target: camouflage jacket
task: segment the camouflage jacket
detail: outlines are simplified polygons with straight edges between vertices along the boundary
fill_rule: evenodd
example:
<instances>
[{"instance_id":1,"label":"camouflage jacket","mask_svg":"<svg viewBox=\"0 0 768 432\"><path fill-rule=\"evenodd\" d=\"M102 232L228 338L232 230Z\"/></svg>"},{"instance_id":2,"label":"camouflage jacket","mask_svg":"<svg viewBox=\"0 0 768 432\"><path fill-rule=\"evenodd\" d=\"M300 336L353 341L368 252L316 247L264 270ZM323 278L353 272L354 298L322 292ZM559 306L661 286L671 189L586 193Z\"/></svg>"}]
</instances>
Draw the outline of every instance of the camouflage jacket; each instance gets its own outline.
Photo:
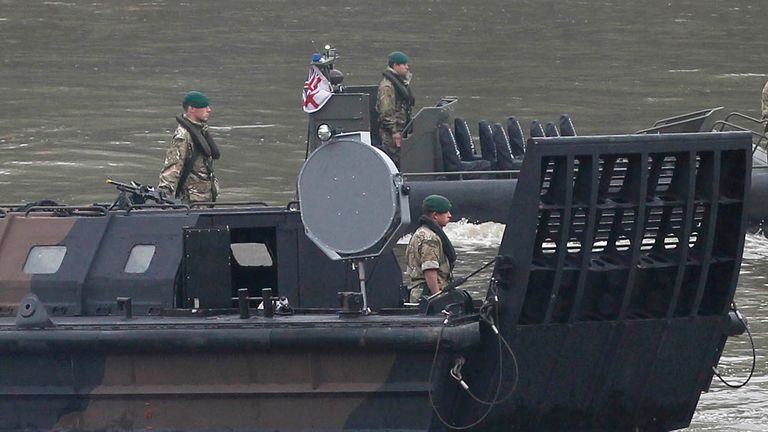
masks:
<instances>
[{"instance_id":1,"label":"camouflage jacket","mask_svg":"<svg viewBox=\"0 0 768 432\"><path fill-rule=\"evenodd\" d=\"M762 119L764 120L768 119L768 82L767 82L763 89L762 96Z\"/></svg>"},{"instance_id":2,"label":"camouflage jacket","mask_svg":"<svg viewBox=\"0 0 768 432\"><path fill-rule=\"evenodd\" d=\"M384 77L379 84L377 96L376 110L379 114L379 128L384 132L390 134L401 132L407 124L410 107L408 101L398 98L393 83ZM409 73L405 80L405 84L409 85L411 75ZM394 74L396 73L392 68L387 69Z\"/></svg>"},{"instance_id":3,"label":"camouflage jacket","mask_svg":"<svg viewBox=\"0 0 768 432\"><path fill-rule=\"evenodd\" d=\"M213 159L206 156L196 148L188 131L178 124L165 157L164 166L159 177L158 188L170 196L179 198L182 202L187 203L205 201L214 201L218 193L218 182L213 172ZM190 164L190 170L181 190L177 191L185 162ZM207 129L207 124L193 123L197 126Z\"/></svg>"},{"instance_id":4,"label":"camouflage jacket","mask_svg":"<svg viewBox=\"0 0 768 432\"><path fill-rule=\"evenodd\" d=\"M412 283L415 284L425 281L423 270L438 269L438 279L441 290L445 288L451 279L451 270L449 261L444 252L440 237L426 226L422 225L413 234L406 249L407 273L410 278Z\"/></svg>"}]
</instances>

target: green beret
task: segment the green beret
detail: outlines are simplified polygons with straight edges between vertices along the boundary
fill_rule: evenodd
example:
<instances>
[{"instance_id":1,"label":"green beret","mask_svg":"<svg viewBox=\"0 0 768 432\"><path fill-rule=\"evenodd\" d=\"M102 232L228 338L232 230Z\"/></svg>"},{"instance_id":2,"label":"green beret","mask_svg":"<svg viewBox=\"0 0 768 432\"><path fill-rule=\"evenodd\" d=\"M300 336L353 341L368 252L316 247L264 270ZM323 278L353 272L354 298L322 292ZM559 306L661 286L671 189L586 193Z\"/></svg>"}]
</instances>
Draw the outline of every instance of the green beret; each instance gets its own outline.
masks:
<instances>
[{"instance_id":1,"label":"green beret","mask_svg":"<svg viewBox=\"0 0 768 432\"><path fill-rule=\"evenodd\" d=\"M434 194L426 197L423 201L422 206L423 210L427 210L436 212L440 213L444 213L450 211L452 207L451 203L446 197L439 195L434 195Z\"/></svg>"},{"instance_id":2,"label":"green beret","mask_svg":"<svg viewBox=\"0 0 768 432\"><path fill-rule=\"evenodd\" d=\"M409 57L404 53L399 51L395 51L391 53L390 53L388 57L388 63L389 65L400 64L407 64L409 61Z\"/></svg>"},{"instance_id":3,"label":"green beret","mask_svg":"<svg viewBox=\"0 0 768 432\"><path fill-rule=\"evenodd\" d=\"M197 108L203 108L209 106L209 101L208 97L204 94L200 92L196 91L191 91L185 95L181 106L185 109L189 106Z\"/></svg>"}]
</instances>

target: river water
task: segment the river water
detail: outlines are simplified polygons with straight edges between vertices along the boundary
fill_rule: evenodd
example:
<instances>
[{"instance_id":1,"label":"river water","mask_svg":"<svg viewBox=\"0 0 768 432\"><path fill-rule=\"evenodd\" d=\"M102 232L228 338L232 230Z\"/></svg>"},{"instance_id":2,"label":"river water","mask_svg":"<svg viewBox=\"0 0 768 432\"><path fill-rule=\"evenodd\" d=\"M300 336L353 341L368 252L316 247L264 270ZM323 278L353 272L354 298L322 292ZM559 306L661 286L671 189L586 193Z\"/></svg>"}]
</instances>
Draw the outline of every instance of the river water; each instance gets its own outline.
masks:
<instances>
[{"instance_id":1,"label":"river water","mask_svg":"<svg viewBox=\"0 0 768 432\"><path fill-rule=\"evenodd\" d=\"M631 132L651 125L656 119L718 105L758 116L761 89L768 76L765 18L768 14L768 3L755 0L650 0L645 2L566 0L407 1L339 0L330 5L298 0L168 1L72 0L68 1L0 0L0 98L0 202L25 202L47 198L70 204L109 201L116 193L103 182L106 177L155 184L181 98L187 90L202 90L212 98L212 122L224 157L216 164L224 200L260 200L281 204L293 198L295 178L305 154L306 118L300 108L300 93L313 47L332 42L343 56L337 64L350 84L377 83L388 52L398 49L410 54L418 107L434 104L443 95L459 96L459 112L473 125L479 120L499 121L514 113L524 125L534 119L549 121L569 112L580 134ZM768 243L763 237L749 236L737 300L749 320L758 350L756 374L748 386L736 392L716 383L710 393L703 395L691 429L697 431L768 431L768 385L764 350L768 329L765 309ZM471 271L492 256L504 228L497 224L451 224L450 232L462 255L458 273ZM744 377L749 371L751 352L747 338L729 341L722 371L729 376Z\"/></svg>"}]
</instances>

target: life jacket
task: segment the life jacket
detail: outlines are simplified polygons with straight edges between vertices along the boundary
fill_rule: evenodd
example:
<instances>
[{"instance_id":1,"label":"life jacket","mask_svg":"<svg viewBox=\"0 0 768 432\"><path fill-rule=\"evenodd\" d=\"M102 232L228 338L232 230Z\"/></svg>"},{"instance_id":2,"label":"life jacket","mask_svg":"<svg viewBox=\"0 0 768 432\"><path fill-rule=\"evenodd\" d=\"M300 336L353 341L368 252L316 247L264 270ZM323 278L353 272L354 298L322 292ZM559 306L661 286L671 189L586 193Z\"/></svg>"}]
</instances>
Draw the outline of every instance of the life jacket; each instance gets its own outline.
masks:
<instances>
[{"instance_id":1,"label":"life jacket","mask_svg":"<svg viewBox=\"0 0 768 432\"><path fill-rule=\"evenodd\" d=\"M199 127L184 116L176 116L176 120L184 129L188 131L196 148L208 158L216 160L220 159L220 152L218 147L206 128Z\"/></svg>"},{"instance_id":2,"label":"life jacket","mask_svg":"<svg viewBox=\"0 0 768 432\"><path fill-rule=\"evenodd\" d=\"M408 124L412 117L412 109L415 103L415 97L412 90L400 76L388 69L382 73L385 79L386 79L392 83L398 100L403 101L406 109L406 124Z\"/></svg>"},{"instance_id":3,"label":"life jacket","mask_svg":"<svg viewBox=\"0 0 768 432\"><path fill-rule=\"evenodd\" d=\"M216 201L217 195L217 190L215 186L215 176L212 161L220 159L220 151L213 138L209 133L207 128L202 128L198 126L184 116L178 115L176 119L179 125L189 133L195 148L205 156L204 161L210 175L212 197L212 201ZM191 158L185 161L180 174L178 185L176 189L176 198L180 198L187 179L191 171Z\"/></svg>"}]
</instances>

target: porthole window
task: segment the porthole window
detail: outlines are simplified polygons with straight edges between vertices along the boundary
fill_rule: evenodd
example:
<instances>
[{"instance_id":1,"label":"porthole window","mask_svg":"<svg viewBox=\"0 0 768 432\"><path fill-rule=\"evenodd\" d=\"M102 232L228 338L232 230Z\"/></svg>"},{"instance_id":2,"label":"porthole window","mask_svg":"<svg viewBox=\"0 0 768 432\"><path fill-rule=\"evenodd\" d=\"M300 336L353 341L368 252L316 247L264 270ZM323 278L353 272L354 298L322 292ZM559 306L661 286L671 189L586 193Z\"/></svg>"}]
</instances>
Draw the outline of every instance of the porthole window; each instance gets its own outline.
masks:
<instances>
[{"instance_id":1,"label":"porthole window","mask_svg":"<svg viewBox=\"0 0 768 432\"><path fill-rule=\"evenodd\" d=\"M270 267L274 264L272 258L265 244L261 243L234 243L230 245L235 260L240 266L247 267Z\"/></svg>"},{"instance_id":2,"label":"porthole window","mask_svg":"<svg viewBox=\"0 0 768 432\"><path fill-rule=\"evenodd\" d=\"M145 273L149 267L156 249L155 245L135 245L132 249L124 269L124 273L132 273L136 274L141 273Z\"/></svg>"},{"instance_id":3,"label":"porthole window","mask_svg":"<svg viewBox=\"0 0 768 432\"><path fill-rule=\"evenodd\" d=\"M62 263L67 250L66 246L35 246L31 248L23 268L24 273L31 274L53 274L58 271Z\"/></svg>"}]
</instances>

